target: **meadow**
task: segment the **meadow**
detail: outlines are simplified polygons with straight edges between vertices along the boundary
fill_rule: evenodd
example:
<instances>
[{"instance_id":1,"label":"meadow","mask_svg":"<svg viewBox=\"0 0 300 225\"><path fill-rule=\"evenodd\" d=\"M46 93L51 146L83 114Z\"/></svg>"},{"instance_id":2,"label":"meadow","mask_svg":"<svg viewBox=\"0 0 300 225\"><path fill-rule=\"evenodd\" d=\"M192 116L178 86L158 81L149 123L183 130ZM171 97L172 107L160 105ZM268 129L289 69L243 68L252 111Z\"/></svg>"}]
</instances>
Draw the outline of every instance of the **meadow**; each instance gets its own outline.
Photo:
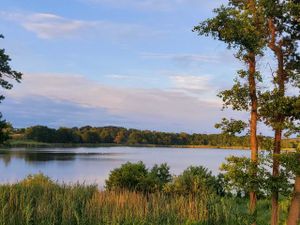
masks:
<instances>
[{"instance_id":1,"label":"meadow","mask_svg":"<svg viewBox=\"0 0 300 225\"><path fill-rule=\"evenodd\" d=\"M0 225L92 225L109 224L113 225L122 224L164 224L177 225L181 224L206 225L242 225L249 224L250 219L247 212L247 199L235 197L222 197L211 192L202 191L202 193L181 195L179 194L167 194L160 191L146 194L139 192L124 190L113 191L103 190L99 190L96 185L74 184L59 184L53 181L41 174L27 177L27 178L17 183L0 185ZM270 201L262 199L258 201L258 217L257 224L264 225L269 223ZM280 205L281 214L280 218L285 219L288 206L288 200L281 200Z\"/></svg>"}]
</instances>

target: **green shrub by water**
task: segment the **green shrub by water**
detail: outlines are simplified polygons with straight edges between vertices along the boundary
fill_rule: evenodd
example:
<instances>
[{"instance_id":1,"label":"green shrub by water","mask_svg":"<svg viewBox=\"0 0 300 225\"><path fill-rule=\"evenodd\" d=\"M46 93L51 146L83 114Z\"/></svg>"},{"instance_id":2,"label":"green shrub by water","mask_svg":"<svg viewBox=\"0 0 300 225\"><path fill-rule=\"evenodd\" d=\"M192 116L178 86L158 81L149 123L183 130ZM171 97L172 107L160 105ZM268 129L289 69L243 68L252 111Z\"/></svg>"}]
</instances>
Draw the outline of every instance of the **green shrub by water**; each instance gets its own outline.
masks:
<instances>
[{"instance_id":1,"label":"green shrub by water","mask_svg":"<svg viewBox=\"0 0 300 225\"><path fill-rule=\"evenodd\" d=\"M163 187L172 180L172 177L169 170L170 169L167 164L155 165L149 170L144 163L140 161L140 162L136 163L132 163L128 162L124 164L119 168L117 168L111 171L109 177L106 181L106 186L105 186L107 190L119 190L125 189L131 191L140 191L145 193L149 193L158 191L162 191Z\"/></svg>"}]
</instances>

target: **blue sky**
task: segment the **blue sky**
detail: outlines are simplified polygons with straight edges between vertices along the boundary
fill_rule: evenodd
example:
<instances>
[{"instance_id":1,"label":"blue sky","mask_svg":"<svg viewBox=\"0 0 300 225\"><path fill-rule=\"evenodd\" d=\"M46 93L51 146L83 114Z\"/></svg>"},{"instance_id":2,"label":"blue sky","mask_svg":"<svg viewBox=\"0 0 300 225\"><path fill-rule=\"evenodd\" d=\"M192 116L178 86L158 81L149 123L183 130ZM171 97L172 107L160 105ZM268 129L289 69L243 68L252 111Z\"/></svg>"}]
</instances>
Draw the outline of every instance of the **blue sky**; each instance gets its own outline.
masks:
<instances>
[{"instance_id":1,"label":"blue sky","mask_svg":"<svg viewBox=\"0 0 300 225\"><path fill-rule=\"evenodd\" d=\"M0 41L0 47L4 47L12 59L12 66L25 74L21 84L15 84L14 89L6 92L6 99L1 105L1 109L6 119L16 127L22 127L38 124L47 125L52 127L89 125L98 126L113 125L144 129L181 132L202 132L207 133L216 132L213 125L224 116L242 116L229 111L221 112L221 101L215 96L219 91L230 86L237 70L241 66L223 44L210 38L200 37L191 31L194 25L203 20L212 16L212 9L225 2L224 0L52 0L34 1L30 0L1 0L0 27L6 39Z\"/></svg>"}]
</instances>

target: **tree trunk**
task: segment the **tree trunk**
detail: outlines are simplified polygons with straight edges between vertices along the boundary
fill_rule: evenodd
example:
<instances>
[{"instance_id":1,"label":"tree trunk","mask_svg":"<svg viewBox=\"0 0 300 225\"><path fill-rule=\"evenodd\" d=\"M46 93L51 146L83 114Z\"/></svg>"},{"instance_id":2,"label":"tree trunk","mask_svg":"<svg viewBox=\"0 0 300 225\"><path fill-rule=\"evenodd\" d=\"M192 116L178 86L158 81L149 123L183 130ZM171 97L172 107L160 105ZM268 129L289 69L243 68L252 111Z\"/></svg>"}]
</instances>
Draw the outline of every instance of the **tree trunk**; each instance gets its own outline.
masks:
<instances>
[{"instance_id":1,"label":"tree trunk","mask_svg":"<svg viewBox=\"0 0 300 225\"><path fill-rule=\"evenodd\" d=\"M257 111L258 103L256 89L256 79L255 75L256 69L256 62L255 55L252 51L249 54L249 87L251 103L250 127L250 144L251 156L251 160L257 168L258 153L257 132L257 123L258 115ZM257 199L256 192L257 191L254 190L250 191L250 200L249 209L250 213L253 217L253 221L254 220L252 224L255 225L256 223L256 205ZM254 171L251 171L253 177L257 176L256 168L254 168Z\"/></svg>"},{"instance_id":2,"label":"tree trunk","mask_svg":"<svg viewBox=\"0 0 300 225\"><path fill-rule=\"evenodd\" d=\"M279 161L277 157L275 157L275 154L280 154L281 148L281 141L282 133L281 129L276 129L275 132L274 146L273 157L273 174L271 174L275 177L279 176L279 165L280 167ZM272 194L272 204L271 221L271 225L278 225L279 215L279 197L278 190L274 190Z\"/></svg>"},{"instance_id":3,"label":"tree trunk","mask_svg":"<svg viewBox=\"0 0 300 225\"><path fill-rule=\"evenodd\" d=\"M294 192L291 203L288 216L287 225L298 225L300 221L300 177L298 174L295 180Z\"/></svg>"},{"instance_id":4,"label":"tree trunk","mask_svg":"<svg viewBox=\"0 0 300 225\"><path fill-rule=\"evenodd\" d=\"M282 46L282 40L276 43L276 33L277 31L274 23L274 19L270 18L268 21L271 38L268 46L274 53L277 59L277 73L275 81L277 85L278 89L279 97L284 97L285 93L285 81L284 60ZM280 164L276 155L280 154L281 152L282 126L284 122L284 116L280 112L276 115L275 122L275 129L274 127L275 133L274 141L273 160L273 169L272 174L275 178L279 176L279 170ZM277 189L274 189L272 195L272 206L271 221L271 225L278 225L279 217L279 194Z\"/></svg>"}]
</instances>

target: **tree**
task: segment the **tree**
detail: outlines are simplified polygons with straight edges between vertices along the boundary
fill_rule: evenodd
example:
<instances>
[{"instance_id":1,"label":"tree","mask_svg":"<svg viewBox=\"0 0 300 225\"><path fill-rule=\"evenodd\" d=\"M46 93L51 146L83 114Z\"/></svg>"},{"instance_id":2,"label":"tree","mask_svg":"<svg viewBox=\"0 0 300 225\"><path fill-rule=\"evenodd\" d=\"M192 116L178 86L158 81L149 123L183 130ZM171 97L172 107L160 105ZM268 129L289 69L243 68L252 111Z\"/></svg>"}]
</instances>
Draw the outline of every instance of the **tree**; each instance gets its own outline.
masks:
<instances>
[{"instance_id":1,"label":"tree","mask_svg":"<svg viewBox=\"0 0 300 225\"><path fill-rule=\"evenodd\" d=\"M97 131L93 130L89 130L84 132L83 132L81 136L83 142L86 143L100 143L101 139L100 141L100 137Z\"/></svg>"},{"instance_id":2,"label":"tree","mask_svg":"<svg viewBox=\"0 0 300 225\"><path fill-rule=\"evenodd\" d=\"M14 80L18 82L20 82L22 75L21 73L16 71L11 68L10 63L11 59L10 59L9 55L6 54L5 49L0 49L0 86L4 89L11 89L14 85L8 81L10 80ZM5 127L5 121L1 120L0 123L0 144L1 144L9 137L3 132L3 128ZM5 99L4 95L0 94L0 103ZM4 39L4 36L0 34L0 39ZM2 118L2 114L0 114L0 119Z\"/></svg>"},{"instance_id":3,"label":"tree","mask_svg":"<svg viewBox=\"0 0 300 225\"><path fill-rule=\"evenodd\" d=\"M289 127L294 119L294 116L290 113L295 97L286 96L286 88L288 84L299 82L300 60L299 52L297 50L297 42L299 39L299 28L300 30L299 20L300 10L299 1L287 0L283 1L277 0L260 0L262 6L266 23L267 37L268 46L275 56L277 63L277 67L276 71L272 73L273 77L273 81L274 89L266 91L260 96L261 102L261 107L260 114L264 120L265 123L273 128L274 132L273 165L273 180L278 180L280 167L279 161L277 155L281 153L281 143L283 131ZM271 225L278 225L278 212L279 204L278 202L279 194L276 184L272 194L272 212Z\"/></svg>"},{"instance_id":4,"label":"tree","mask_svg":"<svg viewBox=\"0 0 300 225\"><path fill-rule=\"evenodd\" d=\"M104 128L103 129L100 133L100 138L102 143L113 143L113 139L114 140L112 136L112 134L108 129Z\"/></svg>"},{"instance_id":5,"label":"tree","mask_svg":"<svg viewBox=\"0 0 300 225\"><path fill-rule=\"evenodd\" d=\"M120 130L117 134L115 138L114 137L114 142L117 144L121 144L126 142L126 131L124 130Z\"/></svg>"},{"instance_id":6,"label":"tree","mask_svg":"<svg viewBox=\"0 0 300 225\"><path fill-rule=\"evenodd\" d=\"M245 63L248 67L247 71L241 70L238 72L238 76L232 89L221 92L219 96L223 99L225 106L231 106L235 110L243 110L250 111L250 139L251 159L253 164L256 165L258 160L257 124L258 118L258 107L257 82L262 80L259 73L256 69L256 63L257 57L263 54L262 50L265 46L265 33L261 14L255 0L230 0L227 6L222 6L214 10L217 15L213 18L205 21L194 27L194 31L196 31L201 35L210 35L214 38L225 42L228 46L228 48L233 48L237 49L236 57ZM250 192L250 200L249 209L254 218L253 224L255 224L256 204L256 191L255 188ZM251 172L254 177L256 176L256 166ZM240 80L244 80L243 84Z\"/></svg>"},{"instance_id":7,"label":"tree","mask_svg":"<svg viewBox=\"0 0 300 225\"><path fill-rule=\"evenodd\" d=\"M80 143L81 139L79 135L73 130L69 128L61 127L56 132L56 137L55 139L57 143Z\"/></svg>"},{"instance_id":8,"label":"tree","mask_svg":"<svg viewBox=\"0 0 300 225\"><path fill-rule=\"evenodd\" d=\"M26 129L25 134L26 138L32 140L40 142L43 142L52 143L56 141L56 130L54 129L49 128L45 126L34 126Z\"/></svg>"},{"instance_id":9,"label":"tree","mask_svg":"<svg viewBox=\"0 0 300 225\"><path fill-rule=\"evenodd\" d=\"M8 141L9 136L7 132L5 130L7 127L7 122L4 120L2 120L2 115L0 112L0 144L4 143L7 139Z\"/></svg>"}]
</instances>

